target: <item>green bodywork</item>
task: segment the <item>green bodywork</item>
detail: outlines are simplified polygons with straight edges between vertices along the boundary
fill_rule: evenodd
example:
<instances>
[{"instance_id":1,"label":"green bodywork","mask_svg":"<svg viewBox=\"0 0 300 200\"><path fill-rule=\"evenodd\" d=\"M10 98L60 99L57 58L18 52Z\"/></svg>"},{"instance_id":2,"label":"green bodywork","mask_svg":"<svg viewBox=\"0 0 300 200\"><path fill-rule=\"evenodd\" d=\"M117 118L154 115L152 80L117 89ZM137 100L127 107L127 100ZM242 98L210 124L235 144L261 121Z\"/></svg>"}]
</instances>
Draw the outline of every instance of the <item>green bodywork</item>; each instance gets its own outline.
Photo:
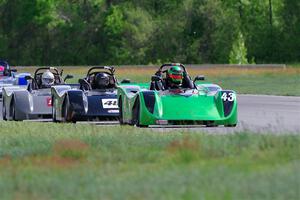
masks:
<instances>
[{"instance_id":1,"label":"green bodywork","mask_svg":"<svg viewBox=\"0 0 300 200\"><path fill-rule=\"evenodd\" d=\"M163 125L180 123L184 122L188 122L191 124L198 122L201 124L214 126L216 125L235 126L237 123L237 109L236 92L228 90L225 91L220 88L216 91L210 90L210 84L205 83L197 84L197 89L191 89L183 90L180 92L149 90L149 83L141 83L139 84L126 84L118 87L118 97L122 120L123 123L134 124L133 119L138 116L139 125L143 126L154 125L160 125L163 121ZM144 92L153 92L155 96L153 105L154 107L152 114L147 106ZM230 110L225 117L224 101L230 104ZM134 112L137 105L139 106L138 113ZM230 97L226 96L230 93ZM224 91L226 95L224 97Z\"/></svg>"}]
</instances>

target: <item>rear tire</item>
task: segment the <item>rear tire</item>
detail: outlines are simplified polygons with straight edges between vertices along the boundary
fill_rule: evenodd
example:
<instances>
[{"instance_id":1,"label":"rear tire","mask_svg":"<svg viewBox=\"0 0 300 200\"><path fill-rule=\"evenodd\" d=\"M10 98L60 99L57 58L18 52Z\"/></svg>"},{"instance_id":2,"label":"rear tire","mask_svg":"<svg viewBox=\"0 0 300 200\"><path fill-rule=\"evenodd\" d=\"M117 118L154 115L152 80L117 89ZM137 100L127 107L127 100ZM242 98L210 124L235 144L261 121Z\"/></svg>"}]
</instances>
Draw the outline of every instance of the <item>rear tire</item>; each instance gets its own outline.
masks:
<instances>
[{"instance_id":1,"label":"rear tire","mask_svg":"<svg viewBox=\"0 0 300 200\"><path fill-rule=\"evenodd\" d=\"M203 124L207 127L216 127L219 126L213 123L215 122L207 121Z\"/></svg>"},{"instance_id":2,"label":"rear tire","mask_svg":"<svg viewBox=\"0 0 300 200\"><path fill-rule=\"evenodd\" d=\"M53 95L51 99L52 103L52 121L54 122L58 122L58 120L56 118L56 110L54 106L54 98Z\"/></svg>"},{"instance_id":3,"label":"rear tire","mask_svg":"<svg viewBox=\"0 0 300 200\"><path fill-rule=\"evenodd\" d=\"M207 127L217 127L217 125L209 124L207 125L205 126Z\"/></svg>"},{"instance_id":4,"label":"rear tire","mask_svg":"<svg viewBox=\"0 0 300 200\"><path fill-rule=\"evenodd\" d=\"M2 104L2 116L4 121L7 121L6 112L5 100L3 97Z\"/></svg>"},{"instance_id":5,"label":"rear tire","mask_svg":"<svg viewBox=\"0 0 300 200\"><path fill-rule=\"evenodd\" d=\"M123 111L122 102L122 98L120 97L118 102L119 110L119 121L120 125L124 125L123 116Z\"/></svg>"}]
</instances>

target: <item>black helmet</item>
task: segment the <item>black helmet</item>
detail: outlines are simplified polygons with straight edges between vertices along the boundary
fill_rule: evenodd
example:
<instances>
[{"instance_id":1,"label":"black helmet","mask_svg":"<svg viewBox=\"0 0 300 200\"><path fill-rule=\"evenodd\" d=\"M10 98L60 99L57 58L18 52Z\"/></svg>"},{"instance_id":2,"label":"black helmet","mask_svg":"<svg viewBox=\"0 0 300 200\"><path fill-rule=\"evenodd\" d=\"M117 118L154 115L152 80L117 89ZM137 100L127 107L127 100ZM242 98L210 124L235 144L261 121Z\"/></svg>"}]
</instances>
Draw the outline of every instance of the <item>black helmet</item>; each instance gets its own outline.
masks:
<instances>
[{"instance_id":1,"label":"black helmet","mask_svg":"<svg viewBox=\"0 0 300 200\"><path fill-rule=\"evenodd\" d=\"M109 85L110 81L110 75L109 75L106 73L100 73L96 74L96 75L94 79L94 82L95 88L101 89L105 88Z\"/></svg>"}]
</instances>

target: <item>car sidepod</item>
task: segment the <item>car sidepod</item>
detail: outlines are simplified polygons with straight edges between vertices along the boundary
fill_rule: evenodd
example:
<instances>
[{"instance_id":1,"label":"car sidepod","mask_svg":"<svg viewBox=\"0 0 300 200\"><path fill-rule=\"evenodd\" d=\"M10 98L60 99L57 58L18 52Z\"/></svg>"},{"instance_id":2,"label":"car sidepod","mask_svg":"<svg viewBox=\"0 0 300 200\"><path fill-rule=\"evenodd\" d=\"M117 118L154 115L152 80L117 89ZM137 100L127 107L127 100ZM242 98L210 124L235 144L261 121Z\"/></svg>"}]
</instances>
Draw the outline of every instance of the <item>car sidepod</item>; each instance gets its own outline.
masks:
<instances>
[{"instance_id":1,"label":"car sidepod","mask_svg":"<svg viewBox=\"0 0 300 200\"><path fill-rule=\"evenodd\" d=\"M119 115L119 110L117 102L117 95L114 93L110 94L104 93L86 92L79 90L75 90L73 91L71 90L66 93L65 101L68 101L67 106L68 104L68 111L72 121L77 121L95 119L103 120L110 119L116 119Z\"/></svg>"},{"instance_id":2,"label":"car sidepod","mask_svg":"<svg viewBox=\"0 0 300 200\"><path fill-rule=\"evenodd\" d=\"M52 103L51 99L50 90L48 89L43 90L45 91L36 91L36 93L31 93L26 90L22 91L19 91L15 92L14 96L15 100L15 109L16 119L18 120L29 119L48 118L51 116L52 108Z\"/></svg>"},{"instance_id":3,"label":"car sidepod","mask_svg":"<svg viewBox=\"0 0 300 200\"><path fill-rule=\"evenodd\" d=\"M3 109L5 109L5 113L7 120L20 120L35 119L47 117L51 115L51 109L52 105L51 101L50 92L49 90L40 92L41 91L35 91L31 93L27 90L21 87L12 87L3 89L3 95L4 102Z\"/></svg>"}]
</instances>

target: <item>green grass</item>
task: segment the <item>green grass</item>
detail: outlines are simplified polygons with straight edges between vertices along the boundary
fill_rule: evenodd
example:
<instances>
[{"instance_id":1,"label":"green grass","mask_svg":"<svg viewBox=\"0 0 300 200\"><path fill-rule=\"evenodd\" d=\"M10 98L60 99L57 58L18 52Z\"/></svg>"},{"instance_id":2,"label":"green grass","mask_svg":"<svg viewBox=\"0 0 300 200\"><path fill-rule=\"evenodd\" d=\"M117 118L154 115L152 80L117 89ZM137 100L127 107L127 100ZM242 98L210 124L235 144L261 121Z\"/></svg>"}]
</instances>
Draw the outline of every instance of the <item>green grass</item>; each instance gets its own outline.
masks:
<instances>
[{"instance_id":1,"label":"green grass","mask_svg":"<svg viewBox=\"0 0 300 200\"><path fill-rule=\"evenodd\" d=\"M291 63L287 65L290 67L299 68L300 68L300 63Z\"/></svg>"},{"instance_id":2,"label":"green grass","mask_svg":"<svg viewBox=\"0 0 300 200\"><path fill-rule=\"evenodd\" d=\"M287 75L283 74L265 74L261 75L250 75L228 76L224 76L208 78L208 80L212 82L217 83L224 89L231 89L236 91L240 94L256 94L271 95L294 96L300 96L300 75L298 74L291 75L291 74Z\"/></svg>"},{"instance_id":3,"label":"green grass","mask_svg":"<svg viewBox=\"0 0 300 200\"><path fill-rule=\"evenodd\" d=\"M199 132L186 130L166 132L160 132L156 130L133 128L135 127L103 126L42 123L0 122L0 199L164 199L298 199L300 194L300 136L294 135L263 135L244 132L226 135L203 134Z\"/></svg>"}]
</instances>

